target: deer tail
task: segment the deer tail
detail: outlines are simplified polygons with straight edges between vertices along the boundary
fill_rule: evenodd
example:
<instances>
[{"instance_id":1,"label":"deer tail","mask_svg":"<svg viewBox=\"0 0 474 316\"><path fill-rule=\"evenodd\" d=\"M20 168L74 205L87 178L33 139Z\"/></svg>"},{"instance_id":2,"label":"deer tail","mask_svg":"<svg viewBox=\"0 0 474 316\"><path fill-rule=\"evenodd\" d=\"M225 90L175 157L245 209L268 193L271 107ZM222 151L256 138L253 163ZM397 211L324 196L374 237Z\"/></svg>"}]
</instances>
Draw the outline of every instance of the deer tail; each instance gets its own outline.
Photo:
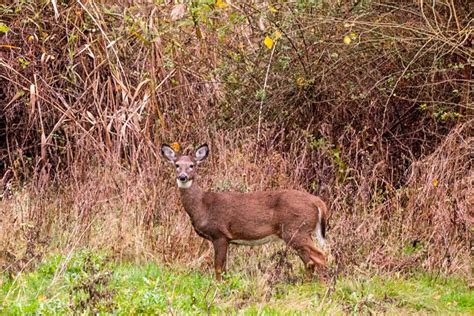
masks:
<instances>
[{"instance_id":1,"label":"deer tail","mask_svg":"<svg viewBox=\"0 0 474 316\"><path fill-rule=\"evenodd\" d=\"M324 207L319 206L317 207L318 211L318 220L315 233L316 233L316 238L321 246L325 246L326 240L325 241L326 231L327 222L326 213Z\"/></svg>"}]
</instances>

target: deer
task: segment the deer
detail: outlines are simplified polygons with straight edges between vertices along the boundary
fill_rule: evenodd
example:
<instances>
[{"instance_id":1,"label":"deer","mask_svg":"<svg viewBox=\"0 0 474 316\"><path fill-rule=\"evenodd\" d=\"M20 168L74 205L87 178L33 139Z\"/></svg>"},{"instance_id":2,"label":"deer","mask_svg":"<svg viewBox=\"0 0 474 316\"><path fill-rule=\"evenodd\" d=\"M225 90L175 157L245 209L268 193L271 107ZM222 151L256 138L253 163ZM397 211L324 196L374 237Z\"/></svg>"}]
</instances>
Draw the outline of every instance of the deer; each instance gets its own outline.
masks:
<instances>
[{"instance_id":1,"label":"deer","mask_svg":"<svg viewBox=\"0 0 474 316\"><path fill-rule=\"evenodd\" d=\"M316 268L324 272L327 268L325 253L315 246L314 236L323 248L325 244L326 226L328 215L328 210L322 199L307 192L295 190L264 191L256 192L211 192L203 191L196 182L197 174L197 166L205 160L209 153L209 146L205 143L195 150L194 155L183 155L166 144L162 144L161 149L162 155L173 164L176 170L176 180L182 204L190 218L192 226L199 236L210 241L214 249L214 267L216 280L221 281L226 268L227 253L230 244L254 246L281 239L298 254L303 263L308 276L313 276Z\"/></svg>"}]
</instances>

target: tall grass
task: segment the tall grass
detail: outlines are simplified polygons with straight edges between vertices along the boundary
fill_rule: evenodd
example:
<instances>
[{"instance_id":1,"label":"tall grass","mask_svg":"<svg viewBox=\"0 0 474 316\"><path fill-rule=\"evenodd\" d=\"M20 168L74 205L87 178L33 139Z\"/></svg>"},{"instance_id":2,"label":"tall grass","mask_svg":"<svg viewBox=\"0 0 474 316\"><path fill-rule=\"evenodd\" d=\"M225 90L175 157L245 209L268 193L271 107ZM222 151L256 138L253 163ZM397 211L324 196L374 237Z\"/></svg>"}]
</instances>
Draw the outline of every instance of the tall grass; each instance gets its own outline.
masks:
<instances>
[{"instance_id":1,"label":"tall grass","mask_svg":"<svg viewBox=\"0 0 474 316\"><path fill-rule=\"evenodd\" d=\"M234 190L249 191L280 188L301 188L323 196L331 211L329 236L335 272L352 272L355 268L379 271L409 271L420 268L452 273L470 271L473 227L472 200L472 15L467 1L401 2L374 1L342 2L338 6L329 1L285 3L191 1L181 5L135 1L95 2L91 1L57 2L57 17L51 2L23 1L0 6L2 29L0 36L0 175L5 174L0 209L0 262L5 270L22 270L52 248L69 253L80 247L110 250L119 257L198 265L209 265L208 251L193 231L177 199L171 173L157 151L162 142L180 141L187 150L204 141L211 143L211 159L199 172L202 186L214 190ZM263 42L266 36L272 39L271 46Z\"/></svg>"}]
</instances>

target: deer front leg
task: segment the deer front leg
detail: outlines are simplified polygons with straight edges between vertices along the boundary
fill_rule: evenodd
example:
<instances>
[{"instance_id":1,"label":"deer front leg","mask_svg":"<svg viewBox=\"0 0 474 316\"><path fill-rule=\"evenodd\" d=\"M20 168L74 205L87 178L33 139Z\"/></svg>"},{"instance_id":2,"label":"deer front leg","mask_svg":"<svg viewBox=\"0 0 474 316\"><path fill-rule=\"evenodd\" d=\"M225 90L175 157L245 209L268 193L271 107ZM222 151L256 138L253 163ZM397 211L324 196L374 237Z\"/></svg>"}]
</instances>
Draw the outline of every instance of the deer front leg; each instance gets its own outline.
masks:
<instances>
[{"instance_id":1,"label":"deer front leg","mask_svg":"<svg viewBox=\"0 0 474 316\"><path fill-rule=\"evenodd\" d=\"M215 269L215 274L217 281L221 281L222 277L222 272L226 271L225 270L225 268L228 246L229 244L227 239L222 238L220 239L213 240L213 243L215 255L215 259L214 263Z\"/></svg>"}]
</instances>

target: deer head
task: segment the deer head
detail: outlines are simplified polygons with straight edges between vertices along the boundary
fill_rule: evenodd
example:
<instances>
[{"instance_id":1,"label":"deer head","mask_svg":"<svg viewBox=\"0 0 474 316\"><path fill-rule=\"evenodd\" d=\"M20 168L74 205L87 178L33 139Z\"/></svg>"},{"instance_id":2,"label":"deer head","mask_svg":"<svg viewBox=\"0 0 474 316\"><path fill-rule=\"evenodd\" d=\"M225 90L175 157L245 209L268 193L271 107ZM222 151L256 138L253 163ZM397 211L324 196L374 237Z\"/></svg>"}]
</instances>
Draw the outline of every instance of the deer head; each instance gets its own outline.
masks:
<instances>
[{"instance_id":1,"label":"deer head","mask_svg":"<svg viewBox=\"0 0 474 316\"><path fill-rule=\"evenodd\" d=\"M196 174L196 167L207 157L209 152L209 148L207 144L203 144L197 148L193 156L183 155L176 152L171 146L165 144L161 146L161 151L164 157L166 157L169 161L173 163L176 169L176 174L177 184L179 188L185 189L190 188L192 184Z\"/></svg>"}]
</instances>

